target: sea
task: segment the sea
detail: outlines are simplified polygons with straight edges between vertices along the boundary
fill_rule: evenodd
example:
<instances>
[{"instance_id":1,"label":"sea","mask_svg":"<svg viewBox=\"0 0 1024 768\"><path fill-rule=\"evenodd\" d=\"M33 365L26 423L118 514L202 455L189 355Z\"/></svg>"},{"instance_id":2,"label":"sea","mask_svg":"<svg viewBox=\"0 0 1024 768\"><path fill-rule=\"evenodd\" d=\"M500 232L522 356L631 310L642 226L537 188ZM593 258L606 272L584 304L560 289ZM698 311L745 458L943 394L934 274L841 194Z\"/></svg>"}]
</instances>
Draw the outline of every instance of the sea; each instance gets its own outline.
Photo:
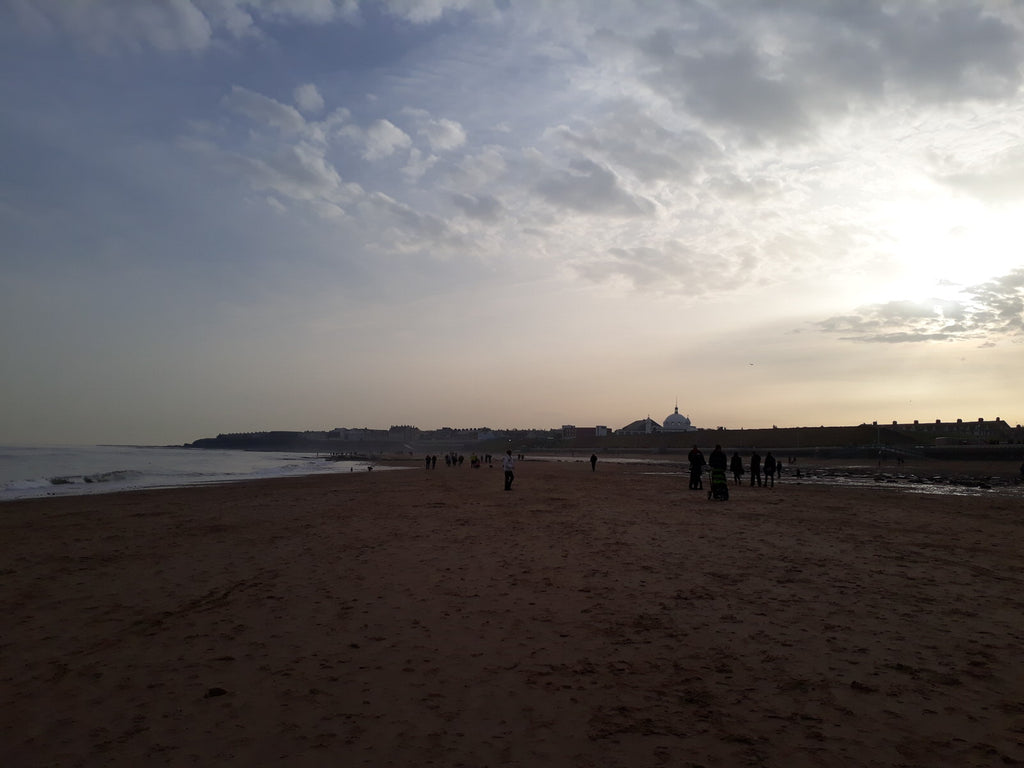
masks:
<instances>
[{"instance_id":1,"label":"sea","mask_svg":"<svg viewBox=\"0 0 1024 768\"><path fill-rule=\"evenodd\" d=\"M328 460L326 454L205 449L176 447L113 446L0 446L0 501L30 498L106 493L133 489L174 487L278 477L365 471L373 463L365 461Z\"/></svg>"}]
</instances>

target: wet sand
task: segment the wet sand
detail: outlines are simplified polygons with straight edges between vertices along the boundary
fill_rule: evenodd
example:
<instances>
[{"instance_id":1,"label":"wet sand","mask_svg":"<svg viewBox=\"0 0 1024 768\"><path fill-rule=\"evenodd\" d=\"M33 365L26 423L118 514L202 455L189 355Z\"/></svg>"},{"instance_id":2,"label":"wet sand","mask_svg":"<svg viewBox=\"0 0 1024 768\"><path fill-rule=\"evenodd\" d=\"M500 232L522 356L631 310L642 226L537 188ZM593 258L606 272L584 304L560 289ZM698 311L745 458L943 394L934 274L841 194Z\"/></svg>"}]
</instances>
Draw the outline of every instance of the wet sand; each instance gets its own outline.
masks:
<instances>
[{"instance_id":1,"label":"wet sand","mask_svg":"<svg viewBox=\"0 0 1024 768\"><path fill-rule=\"evenodd\" d=\"M715 503L661 466L526 461L519 464L514 490L503 493L499 467L373 472L193 488L10 502L1 505L0 765L9 766L363 765L368 766L986 766L1024 765L1024 497L1012 493L957 496L913 494L894 488L847 488L802 484L786 474L774 490L732 486L730 502Z\"/></svg>"}]
</instances>

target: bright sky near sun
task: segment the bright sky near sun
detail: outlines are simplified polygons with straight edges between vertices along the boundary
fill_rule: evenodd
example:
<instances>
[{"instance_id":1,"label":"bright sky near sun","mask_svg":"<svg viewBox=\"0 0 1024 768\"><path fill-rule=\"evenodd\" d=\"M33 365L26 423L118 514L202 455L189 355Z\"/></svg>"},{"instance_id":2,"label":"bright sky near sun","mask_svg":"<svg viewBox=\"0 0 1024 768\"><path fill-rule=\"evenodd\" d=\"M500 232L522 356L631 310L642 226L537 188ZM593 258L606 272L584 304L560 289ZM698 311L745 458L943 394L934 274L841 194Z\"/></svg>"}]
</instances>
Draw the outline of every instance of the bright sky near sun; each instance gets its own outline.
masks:
<instances>
[{"instance_id":1,"label":"bright sky near sun","mask_svg":"<svg viewBox=\"0 0 1024 768\"><path fill-rule=\"evenodd\" d=\"M222 432L415 424L421 428L610 426L681 410L697 427L807 426L987 418L1024 422L1024 263L1020 222L1024 220L1024 6L1014 2L871 2L417 0L0 0L0 344L0 443L179 443Z\"/></svg>"}]
</instances>

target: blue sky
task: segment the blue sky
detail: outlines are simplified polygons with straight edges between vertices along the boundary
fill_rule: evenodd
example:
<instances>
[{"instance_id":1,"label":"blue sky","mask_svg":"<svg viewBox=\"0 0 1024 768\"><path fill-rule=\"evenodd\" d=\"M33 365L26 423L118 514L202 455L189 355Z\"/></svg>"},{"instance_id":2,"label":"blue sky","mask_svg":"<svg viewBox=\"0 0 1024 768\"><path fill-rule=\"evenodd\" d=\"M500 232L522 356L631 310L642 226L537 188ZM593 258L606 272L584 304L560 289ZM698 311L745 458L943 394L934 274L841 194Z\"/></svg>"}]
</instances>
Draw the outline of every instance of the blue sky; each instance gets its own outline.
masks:
<instances>
[{"instance_id":1,"label":"blue sky","mask_svg":"<svg viewBox=\"0 0 1024 768\"><path fill-rule=\"evenodd\" d=\"M0 441L180 443L217 432L371 426L549 427L569 423L618 427L649 414L659 420L678 406L698 427L791 426L985 417L1024 422L1019 391L1024 375L1024 274L1019 222L1024 211L1023 6L1006 2L580 2L245 0L0 0L0 259L0 338L4 347Z\"/></svg>"}]
</instances>

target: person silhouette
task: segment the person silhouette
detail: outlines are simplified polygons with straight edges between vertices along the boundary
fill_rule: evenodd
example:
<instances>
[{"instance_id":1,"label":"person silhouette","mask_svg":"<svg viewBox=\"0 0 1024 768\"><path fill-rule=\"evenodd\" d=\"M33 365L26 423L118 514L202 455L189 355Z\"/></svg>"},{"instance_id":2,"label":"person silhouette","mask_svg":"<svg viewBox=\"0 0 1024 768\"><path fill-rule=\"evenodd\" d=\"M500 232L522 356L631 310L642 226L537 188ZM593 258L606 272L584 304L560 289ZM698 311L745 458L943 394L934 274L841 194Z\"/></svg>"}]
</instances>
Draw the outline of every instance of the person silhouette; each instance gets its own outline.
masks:
<instances>
[{"instance_id":1,"label":"person silhouette","mask_svg":"<svg viewBox=\"0 0 1024 768\"><path fill-rule=\"evenodd\" d=\"M689 465L689 490L699 490L703 488L702 479L703 466L706 464L703 454L695 444L688 455Z\"/></svg>"},{"instance_id":2,"label":"person silhouette","mask_svg":"<svg viewBox=\"0 0 1024 768\"><path fill-rule=\"evenodd\" d=\"M514 478L515 459L513 457L510 448L503 459L502 463L504 474L504 490L507 491L511 490L512 485Z\"/></svg>"},{"instance_id":3,"label":"person silhouette","mask_svg":"<svg viewBox=\"0 0 1024 768\"><path fill-rule=\"evenodd\" d=\"M738 486L741 482L741 477L744 472L742 460L738 453L734 451L734 453L731 459L730 470L734 476L734 481Z\"/></svg>"},{"instance_id":4,"label":"person silhouette","mask_svg":"<svg viewBox=\"0 0 1024 768\"><path fill-rule=\"evenodd\" d=\"M765 486L774 487L774 480L777 467L776 460L772 455L770 451L766 455L764 462Z\"/></svg>"}]
</instances>

